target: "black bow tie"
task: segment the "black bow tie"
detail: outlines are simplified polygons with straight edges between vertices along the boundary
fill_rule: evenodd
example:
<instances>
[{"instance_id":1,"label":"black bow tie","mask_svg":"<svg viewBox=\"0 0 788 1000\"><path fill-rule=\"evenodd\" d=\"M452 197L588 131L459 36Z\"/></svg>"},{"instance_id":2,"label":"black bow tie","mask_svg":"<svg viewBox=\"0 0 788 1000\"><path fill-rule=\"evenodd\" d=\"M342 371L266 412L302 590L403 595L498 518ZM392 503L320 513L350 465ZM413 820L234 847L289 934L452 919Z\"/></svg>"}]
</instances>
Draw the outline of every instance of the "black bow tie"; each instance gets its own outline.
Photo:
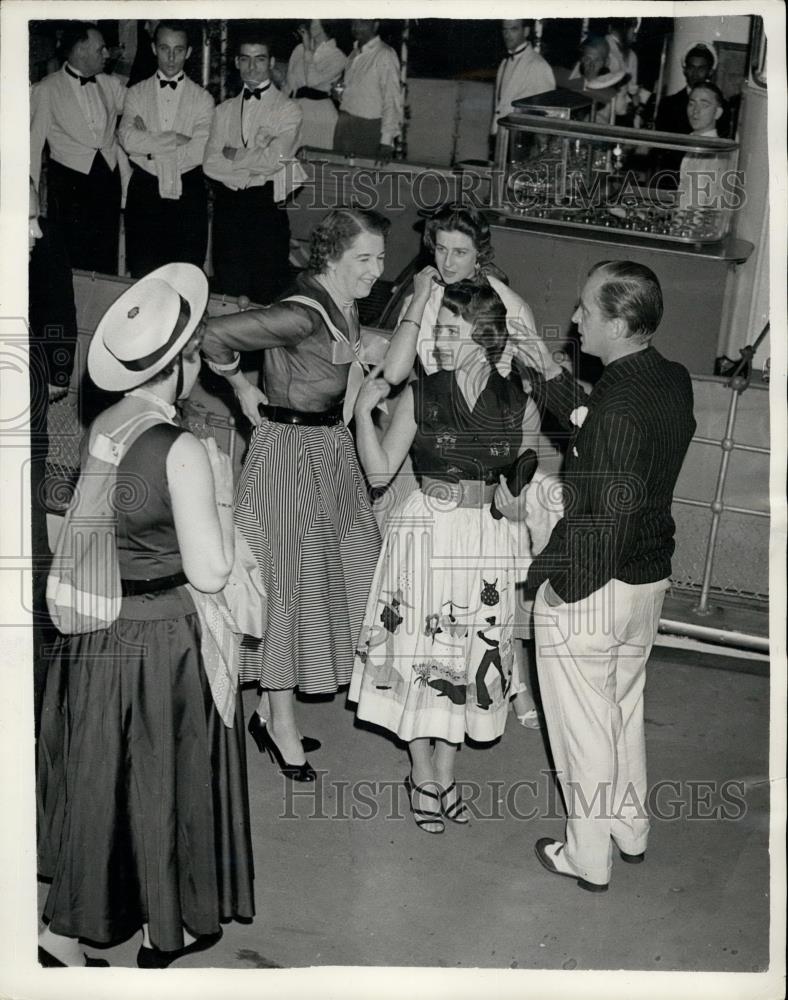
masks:
<instances>
[{"instance_id":1,"label":"black bow tie","mask_svg":"<svg viewBox=\"0 0 788 1000\"><path fill-rule=\"evenodd\" d=\"M178 84L183 78L182 76L175 79L165 79L159 78L159 84L160 88L169 87L174 90L177 88Z\"/></svg>"},{"instance_id":2,"label":"black bow tie","mask_svg":"<svg viewBox=\"0 0 788 1000\"><path fill-rule=\"evenodd\" d=\"M243 100L246 101L253 98L260 100L263 93L267 91L271 83L253 90L245 86L244 91Z\"/></svg>"},{"instance_id":3,"label":"black bow tie","mask_svg":"<svg viewBox=\"0 0 788 1000\"><path fill-rule=\"evenodd\" d=\"M79 80L81 86L91 83L96 85L97 81L95 75L87 76L82 76L70 69L67 65L65 69L68 75L69 75L75 79Z\"/></svg>"}]
</instances>

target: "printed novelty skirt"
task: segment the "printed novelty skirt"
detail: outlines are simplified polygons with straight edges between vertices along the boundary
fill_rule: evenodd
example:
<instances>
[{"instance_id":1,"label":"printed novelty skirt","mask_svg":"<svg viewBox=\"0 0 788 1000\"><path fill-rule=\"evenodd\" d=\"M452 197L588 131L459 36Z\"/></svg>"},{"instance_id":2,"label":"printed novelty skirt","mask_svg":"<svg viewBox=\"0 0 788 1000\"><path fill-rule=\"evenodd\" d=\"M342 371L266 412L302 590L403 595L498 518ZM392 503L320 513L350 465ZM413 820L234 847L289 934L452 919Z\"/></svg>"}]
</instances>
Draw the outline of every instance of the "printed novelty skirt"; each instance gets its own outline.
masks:
<instances>
[{"instance_id":1,"label":"printed novelty skirt","mask_svg":"<svg viewBox=\"0 0 788 1000\"><path fill-rule=\"evenodd\" d=\"M421 738L438 738L458 744L467 736L484 743L500 737L504 730L513 669L512 633L516 597L514 583L526 573L530 559L518 552L518 526L491 517L489 507L460 507L415 490L390 520L369 599L349 693L350 700L357 703L357 717L387 729L405 741Z\"/></svg>"}]
</instances>

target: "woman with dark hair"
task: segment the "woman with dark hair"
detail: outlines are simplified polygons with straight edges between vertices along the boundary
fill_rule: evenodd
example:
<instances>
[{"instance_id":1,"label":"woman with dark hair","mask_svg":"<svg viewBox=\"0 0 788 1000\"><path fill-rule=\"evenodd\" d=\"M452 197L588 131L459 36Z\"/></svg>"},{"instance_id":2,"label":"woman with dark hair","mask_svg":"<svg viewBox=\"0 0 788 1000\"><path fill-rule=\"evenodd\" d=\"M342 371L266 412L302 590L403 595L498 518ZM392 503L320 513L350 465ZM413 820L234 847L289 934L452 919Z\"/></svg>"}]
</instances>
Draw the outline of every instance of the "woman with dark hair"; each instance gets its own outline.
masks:
<instances>
[{"instance_id":1,"label":"woman with dark hair","mask_svg":"<svg viewBox=\"0 0 788 1000\"><path fill-rule=\"evenodd\" d=\"M517 578L526 573L532 544L540 549L550 535L544 517L519 532L517 525L491 515L490 503L501 476L510 472L524 448L522 427L527 398L519 382L504 378L496 368L507 346L507 315L503 304L491 286L463 281L445 287L433 340L438 369L411 382L401 393L383 440L379 440L370 414L390 390L387 380L369 377L356 402L356 438L361 463L372 486L385 484L395 475L409 450L419 485L390 519L368 602L349 697L357 706L357 718L379 725L408 743L412 767L407 782L415 822L426 832L439 835L445 828L444 819L463 824L469 820L454 778L456 751L467 735L480 743L495 740L504 732L514 661L512 636Z\"/></svg>"},{"instance_id":2,"label":"woman with dark hair","mask_svg":"<svg viewBox=\"0 0 788 1000\"><path fill-rule=\"evenodd\" d=\"M309 694L331 693L349 681L365 605L380 544L380 536L357 461L352 438L345 424L352 413L352 398L345 399L352 368L359 369L360 331L356 301L367 296L383 269L388 221L376 212L342 208L331 211L312 233L309 271L297 278L295 293L269 307L209 320L202 348L213 370L226 376L254 430L236 492L236 523L256 556L268 595L268 627L261 645L246 649L240 679L257 681L264 692L260 712L253 714L249 727L260 751L266 750L288 779L313 782L316 774L307 761L294 713L294 688ZM239 370L240 351L264 351L264 392ZM264 722L270 704L270 729Z\"/></svg>"},{"instance_id":3,"label":"woman with dark hair","mask_svg":"<svg viewBox=\"0 0 788 1000\"><path fill-rule=\"evenodd\" d=\"M423 241L436 263L423 269L414 279L414 293L406 298L399 319L399 323L386 356L384 374L389 383L397 384L409 376L416 358L427 374L438 370L432 349L432 333L445 288L461 281L468 280L489 285L505 306L508 343L498 367L502 374L508 374L513 356L513 344L524 338L536 338L535 321L531 309L519 295L508 287L508 279L493 263L494 252L488 223L480 211L457 204L448 204L439 209L427 220ZM535 407L531 403L528 408L529 429L538 431L539 422Z\"/></svg>"},{"instance_id":4,"label":"woman with dark hair","mask_svg":"<svg viewBox=\"0 0 788 1000\"><path fill-rule=\"evenodd\" d=\"M44 965L106 965L107 961L85 958L79 939L110 945L143 931L136 964L159 969L218 940L223 921L254 916L252 857L242 708L230 662L212 642L205 614L227 610L223 589L233 570L232 465L213 440L200 441L177 425L175 402L188 396L200 371L199 341L209 292L206 276L194 265L175 263L156 270L123 293L101 319L91 341L87 369L97 387L126 395L95 419L89 431L82 474L50 574L46 596L60 636L50 657L37 750L39 872L51 882L44 909L38 960Z\"/></svg>"},{"instance_id":5,"label":"woman with dark hair","mask_svg":"<svg viewBox=\"0 0 788 1000\"><path fill-rule=\"evenodd\" d=\"M505 309L506 345L495 366L499 374L506 378L510 377L515 344L527 341L542 351L543 341L537 336L534 315L527 303L509 287L506 275L495 266L489 226L483 214L475 209L457 204L449 204L442 207L427 220L423 238L424 244L434 257L435 265L426 267L415 276L413 294L407 297L401 311L398 325L385 358L384 374L388 382L397 384L407 378L416 361L417 369L431 375L439 368L434 353L434 331L445 290L459 282L469 280L489 286ZM538 728L539 724L535 703L527 688L527 666L521 662L512 691L514 712L521 723L528 728ZM526 444L533 444L540 430L541 419L535 403L527 395L524 406L522 430ZM518 661L521 649L518 641Z\"/></svg>"},{"instance_id":6,"label":"woman with dark hair","mask_svg":"<svg viewBox=\"0 0 788 1000\"><path fill-rule=\"evenodd\" d=\"M333 140L338 114L331 98L331 85L340 78L344 70L347 58L337 46L334 38L336 21L312 19L299 24L298 31L301 40L292 53L288 64L286 94L298 101L303 113L300 139L302 145L326 149L333 149Z\"/></svg>"}]
</instances>

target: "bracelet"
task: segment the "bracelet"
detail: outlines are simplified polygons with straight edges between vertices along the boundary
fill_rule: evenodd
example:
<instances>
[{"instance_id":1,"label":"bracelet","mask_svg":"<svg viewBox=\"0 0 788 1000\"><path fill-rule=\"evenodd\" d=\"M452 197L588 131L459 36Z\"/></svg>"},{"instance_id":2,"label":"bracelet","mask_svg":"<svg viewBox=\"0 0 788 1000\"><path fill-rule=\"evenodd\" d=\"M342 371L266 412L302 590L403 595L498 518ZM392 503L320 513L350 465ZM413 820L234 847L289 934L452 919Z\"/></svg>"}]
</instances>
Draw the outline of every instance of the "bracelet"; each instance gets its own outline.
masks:
<instances>
[{"instance_id":1,"label":"bracelet","mask_svg":"<svg viewBox=\"0 0 788 1000\"><path fill-rule=\"evenodd\" d=\"M226 509L231 509L233 508L233 504L219 501L216 501L216 502L217 507L228 508Z\"/></svg>"}]
</instances>

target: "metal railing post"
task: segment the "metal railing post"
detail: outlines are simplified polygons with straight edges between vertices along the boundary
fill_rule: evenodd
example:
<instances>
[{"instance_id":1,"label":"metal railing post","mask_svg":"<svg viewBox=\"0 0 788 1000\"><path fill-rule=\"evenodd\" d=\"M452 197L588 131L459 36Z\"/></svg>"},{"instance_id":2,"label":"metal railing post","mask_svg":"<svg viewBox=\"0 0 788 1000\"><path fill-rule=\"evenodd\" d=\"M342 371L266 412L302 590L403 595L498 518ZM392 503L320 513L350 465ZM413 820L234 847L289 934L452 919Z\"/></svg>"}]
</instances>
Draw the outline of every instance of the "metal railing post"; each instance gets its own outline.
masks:
<instances>
[{"instance_id":1,"label":"metal railing post","mask_svg":"<svg viewBox=\"0 0 788 1000\"><path fill-rule=\"evenodd\" d=\"M747 389L750 383L753 357L758 347L769 331L770 326L768 322L754 343L740 350L741 358L729 381L729 386L732 392L724 437L720 443L722 453L714 498L710 505L712 517L707 546L700 597L694 613L704 615L711 613L708 603L718 535L721 517L724 510L724 494L730 457L735 444L734 434L739 395Z\"/></svg>"}]
</instances>

